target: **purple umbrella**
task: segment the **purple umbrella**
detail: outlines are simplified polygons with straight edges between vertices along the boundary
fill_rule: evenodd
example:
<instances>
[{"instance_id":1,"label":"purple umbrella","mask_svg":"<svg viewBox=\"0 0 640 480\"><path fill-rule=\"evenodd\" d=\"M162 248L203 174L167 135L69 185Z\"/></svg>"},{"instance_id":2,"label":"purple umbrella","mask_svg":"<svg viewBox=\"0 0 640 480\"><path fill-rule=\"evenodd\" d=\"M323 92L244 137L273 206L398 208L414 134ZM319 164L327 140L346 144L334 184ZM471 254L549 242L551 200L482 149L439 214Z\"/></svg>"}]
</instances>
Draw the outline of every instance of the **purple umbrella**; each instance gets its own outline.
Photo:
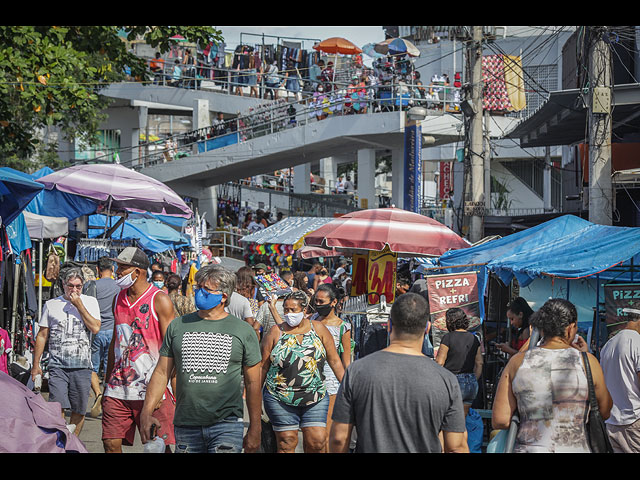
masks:
<instances>
[{"instance_id":1,"label":"purple umbrella","mask_svg":"<svg viewBox=\"0 0 640 480\"><path fill-rule=\"evenodd\" d=\"M88 453L87 449L77 436L70 433L62 417L60 403L45 401L41 395L30 390L24 385L4 372L0 371L0 424L0 453L60 453L69 452Z\"/></svg>"},{"instance_id":2,"label":"purple umbrella","mask_svg":"<svg viewBox=\"0 0 640 480\"><path fill-rule=\"evenodd\" d=\"M53 189L93 199L99 201L103 209L111 213L121 211L143 212L189 218L193 215L192 211L177 194L163 183L145 175L118 164L88 164L69 167L37 179L41 183L49 190Z\"/></svg>"}]
</instances>

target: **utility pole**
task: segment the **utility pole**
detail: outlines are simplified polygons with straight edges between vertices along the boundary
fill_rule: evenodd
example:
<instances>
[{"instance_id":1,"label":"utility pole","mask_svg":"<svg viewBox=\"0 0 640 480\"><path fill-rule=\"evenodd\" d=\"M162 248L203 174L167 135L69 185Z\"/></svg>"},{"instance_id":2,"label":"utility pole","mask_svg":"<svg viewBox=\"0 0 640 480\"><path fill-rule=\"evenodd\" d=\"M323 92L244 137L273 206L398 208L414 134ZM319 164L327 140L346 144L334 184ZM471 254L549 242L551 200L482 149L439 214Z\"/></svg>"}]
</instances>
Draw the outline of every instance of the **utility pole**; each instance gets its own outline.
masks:
<instances>
[{"instance_id":1,"label":"utility pole","mask_svg":"<svg viewBox=\"0 0 640 480\"><path fill-rule=\"evenodd\" d=\"M608 34L608 26L591 27L591 48L589 54L589 79L590 85L589 106L589 221L603 225L612 225L613 195L611 176L611 142L612 130L611 107L612 90L611 77L611 55L609 43L605 41L604 36Z\"/></svg>"},{"instance_id":2,"label":"utility pole","mask_svg":"<svg viewBox=\"0 0 640 480\"><path fill-rule=\"evenodd\" d=\"M469 62L471 73L471 100L474 112L470 122L470 133L469 138L471 173L471 193L472 199L470 211L471 212L469 238L471 242L476 242L482 239L484 235L483 215L485 208L485 195L483 145L484 141L483 134L483 114L482 93L483 89L482 78L482 48L483 26L472 26L472 40L469 51Z\"/></svg>"}]
</instances>

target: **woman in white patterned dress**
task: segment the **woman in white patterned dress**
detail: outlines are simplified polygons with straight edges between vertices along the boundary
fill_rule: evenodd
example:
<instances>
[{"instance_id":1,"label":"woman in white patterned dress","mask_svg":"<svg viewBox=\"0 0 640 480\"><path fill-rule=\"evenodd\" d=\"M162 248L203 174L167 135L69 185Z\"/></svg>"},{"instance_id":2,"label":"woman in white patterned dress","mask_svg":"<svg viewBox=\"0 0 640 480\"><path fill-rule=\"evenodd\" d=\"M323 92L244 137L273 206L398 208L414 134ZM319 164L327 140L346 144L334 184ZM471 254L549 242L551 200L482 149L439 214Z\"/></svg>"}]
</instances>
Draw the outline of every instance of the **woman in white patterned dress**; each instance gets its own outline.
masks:
<instances>
[{"instance_id":1,"label":"woman in white patterned dress","mask_svg":"<svg viewBox=\"0 0 640 480\"><path fill-rule=\"evenodd\" d=\"M499 383L493 407L492 424L494 429L508 429L513 413L518 410L520 421L514 452L538 452L542 453L559 452L590 452L584 423L589 406L588 399L589 390L581 353L587 350L586 342L577 335L577 312L574 305L563 299L550 299L531 318L532 325L540 330L543 340L540 346L514 355L506 366ZM601 367L596 358L588 353L599 410L604 419L608 418L613 403L606 387Z\"/></svg>"}]
</instances>

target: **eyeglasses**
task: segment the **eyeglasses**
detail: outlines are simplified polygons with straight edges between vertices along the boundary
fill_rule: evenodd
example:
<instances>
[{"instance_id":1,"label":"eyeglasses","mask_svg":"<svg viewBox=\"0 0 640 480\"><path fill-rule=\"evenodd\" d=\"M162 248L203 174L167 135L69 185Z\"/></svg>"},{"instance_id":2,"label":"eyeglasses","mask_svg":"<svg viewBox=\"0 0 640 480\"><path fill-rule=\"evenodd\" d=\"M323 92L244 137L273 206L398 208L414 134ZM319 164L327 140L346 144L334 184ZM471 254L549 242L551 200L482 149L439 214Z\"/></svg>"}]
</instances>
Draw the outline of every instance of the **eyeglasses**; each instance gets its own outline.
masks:
<instances>
[{"instance_id":1,"label":"eyeglasses","mask_svg":"<svg viewBox=\"0 0 640 480\"><path fill-rule=\"evenodd\" d=\"M198 287L196 288L202 289L211 294L221 294L224 293L220 290L211 290L206 287L202 285L198 285Z\"/></svg>"}]
</instances>

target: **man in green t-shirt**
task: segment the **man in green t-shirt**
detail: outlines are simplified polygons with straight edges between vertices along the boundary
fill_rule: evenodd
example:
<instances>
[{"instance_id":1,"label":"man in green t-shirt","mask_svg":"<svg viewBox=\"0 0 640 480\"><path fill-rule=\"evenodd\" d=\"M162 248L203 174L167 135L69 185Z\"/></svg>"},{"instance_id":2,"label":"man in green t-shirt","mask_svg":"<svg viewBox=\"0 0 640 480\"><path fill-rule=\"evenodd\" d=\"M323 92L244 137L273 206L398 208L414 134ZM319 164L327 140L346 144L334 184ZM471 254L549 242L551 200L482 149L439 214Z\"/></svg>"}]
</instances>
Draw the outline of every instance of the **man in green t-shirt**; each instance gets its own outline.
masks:
<instances>
[{"instance_id":1,"label":"man in green t-shirt","mask_svg":"<svg viewBox=\"0 0 640 480\"><path fill-rule=\"evenodd\" d=\"M176 372L176 408L174 422L176 441L176 453L239 452L243 450L249 454L258 450L261 436L261 395L260 380L261 358L258 340L252 327L245 322L227 313L225 309L235 288L235 273L218 265L207 265L197 272L195 279L197 286L195 293L196 312L177 318L169 325L160 352L160 357L147 389L146 398L141 414L141 431L143 444L150 440L151 426L160 424L152 415L154 407L161 399L174 367ZM249 428L244 439L242 376L246 390L246 401L249 414Z\"/></svg>"}]
</instances>

